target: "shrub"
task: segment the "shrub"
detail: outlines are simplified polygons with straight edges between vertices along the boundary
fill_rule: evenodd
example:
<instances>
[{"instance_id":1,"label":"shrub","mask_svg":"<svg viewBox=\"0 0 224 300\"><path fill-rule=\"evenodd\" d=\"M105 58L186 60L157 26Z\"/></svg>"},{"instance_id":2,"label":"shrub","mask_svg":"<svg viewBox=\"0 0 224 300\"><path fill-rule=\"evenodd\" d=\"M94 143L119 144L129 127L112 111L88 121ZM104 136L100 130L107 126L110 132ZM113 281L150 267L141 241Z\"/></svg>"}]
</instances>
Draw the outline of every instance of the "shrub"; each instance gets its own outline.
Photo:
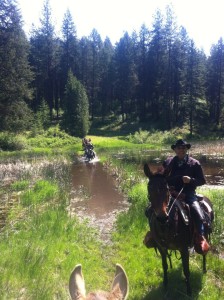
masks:
<instances>
[{"instance_id":1,"label":"shrub","mask_svg":"<svg viewBox=\"0 0 224 300\"><path fill-rule=\"evenodd\" d=\"M34 116L32 111L24 101L15 101L8 109L7 114L2 119L0 123L4 124L0 126L2 127L2 129L7 131L19 133L29 129L34 120Z\"/></svg>"},{"instance_id":2,"label":"shrub","mask_svg":"<svg viewBox=\"0 0 224 300\"><path fill-rule=\"evenodd\" d=\"M149 137L150 133L148 131L144 130L143 131L140 127L139 131L137 131L132 135L131 133L128 138L129 142L136 143L136 144L140 144L147 143L147 141Z\"/></svg>"},{"instance_id":3,"label":"shrub","mask_svg":"<svg viewBox=\"0 0 224 300\"><path fill-rule=\"evenodd\" d=\"M57 126L51 127L47 130L46 131L42 131L41 134L37 135L34 137L29 138L28 142L32 147L45 148L61 147L75 144L80 143L80 139L78 138L73 137L61 130L60 129L58 125Z\"/></svg>"},{"instance_id":4,"label":"shrub","mask_svg":"<svg viewBox=\"0 0 224 300\"><path fill-rule=\"evenodd\" d=\"M21 136L6 132L2 132L1 134L0 132L0 149L4 151L11 151L22 150L27 148L27 144L24 138L22 137Z\"/></svg>"}]
</instances>

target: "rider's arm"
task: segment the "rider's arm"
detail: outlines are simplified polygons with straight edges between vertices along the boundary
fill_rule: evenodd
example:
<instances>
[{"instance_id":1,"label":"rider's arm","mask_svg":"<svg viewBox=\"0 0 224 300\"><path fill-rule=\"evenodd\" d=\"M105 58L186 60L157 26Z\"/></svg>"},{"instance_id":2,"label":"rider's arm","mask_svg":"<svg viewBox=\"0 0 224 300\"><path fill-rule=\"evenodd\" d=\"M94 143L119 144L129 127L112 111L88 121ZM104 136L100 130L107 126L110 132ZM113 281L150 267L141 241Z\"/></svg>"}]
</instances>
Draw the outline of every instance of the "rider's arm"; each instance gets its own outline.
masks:
<instances>
[{"instance_id":1,"label":"rider's arm","mask_svg":"<svg viewBox=\"0 0 224 300\"><path fill-rule=\"evenodd\" d=\"M201 165L197 163L196 165L195 163L194 170L194 174L191 178L189 184L193 186L194 187L200 186L205 184L206 182L203 172Z\"/></svg>"},{"instance_id":2,"label":"rider's arm","mask_svg":"<svg viewBox=\"0 0 224 300\"><path fill-rule=\"evenodd\" d=\"M195 189L198 186L200 186L206 183L202 168L201 169L201 165L198 163L197 163L192 166L192 171L193 169L192 175L187 175L182 177L183 183L188 185Z\"/></svg>"}]
</instances>

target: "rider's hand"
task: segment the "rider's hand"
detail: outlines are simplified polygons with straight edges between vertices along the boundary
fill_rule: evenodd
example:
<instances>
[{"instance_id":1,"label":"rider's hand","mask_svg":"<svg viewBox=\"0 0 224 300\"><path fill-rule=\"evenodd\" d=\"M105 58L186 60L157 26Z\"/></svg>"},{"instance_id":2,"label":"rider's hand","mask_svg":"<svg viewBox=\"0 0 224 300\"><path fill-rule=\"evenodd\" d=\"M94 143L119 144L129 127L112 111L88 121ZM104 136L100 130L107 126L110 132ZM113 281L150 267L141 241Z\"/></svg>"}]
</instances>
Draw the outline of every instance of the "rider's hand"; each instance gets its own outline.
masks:
<instances>
[{"instance_id":1,"label":"rider's hand","mask_svg":"<svg viewBox=\"0 0 224 300\"><path fill-rule=\"evenodd\" d=\"M188 176L183 176L182 179L184 183L190 183L191 178Z\"/></svg>"}]
</instances>

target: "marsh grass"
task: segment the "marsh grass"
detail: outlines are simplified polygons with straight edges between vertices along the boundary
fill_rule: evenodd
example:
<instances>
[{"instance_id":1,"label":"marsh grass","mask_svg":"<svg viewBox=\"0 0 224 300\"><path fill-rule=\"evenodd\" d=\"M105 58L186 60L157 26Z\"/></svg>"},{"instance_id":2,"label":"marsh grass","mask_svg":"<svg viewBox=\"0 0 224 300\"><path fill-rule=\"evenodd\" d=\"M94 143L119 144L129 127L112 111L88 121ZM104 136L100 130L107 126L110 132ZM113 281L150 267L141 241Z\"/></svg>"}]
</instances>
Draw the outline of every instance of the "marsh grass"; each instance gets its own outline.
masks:
<instances>
[{"instance_id":1,"label":"marsh grass","mask_svg":"<svg viewBox=\"0 0 224 300\"><path fill-rule=\"evenodd\" d=\"M70 200L70 172L71 162L59 156L47 160L45 156L40 159L9 161L1 166L5 172L2 179L10 178L9 182L1 187L1 197L7 200L6 206L15 197L14 205L7 212L5 223L0 233L0 291L1 299L69 299L68 290L68 284L69 274L77 263L82 263L89 289L110 288L110 278L114 271L114 264L110 268L109 255L102 254L109 252L99 239L96 230L91 228L87 220L82 222L75 217L68 214L67 208ZM93 276L93 274L101 274L101 276Z\"/></svg>"},{"instance_id":2,"label":"marsh grass","mask_svg":"<svg viewBox=\"0 0 224 300\"><path fill-rule=\"evenodd\" d=\"M83 268L98 273L101 269L103 281L101 277L89 278L86 270L89 287L96 288L101 285L107 285L107 276L104 272L106 260L102 261L101 256L102 256L100 243L97 239L95 230L88 227L88 224L82 224L78 219L69 217L66 210L66 205L67 201L64 194L55 183L43 180L39 180L30 188L21 193L20 200L14 207L8 217L6 225L2 231L0 237L0 270L1 274L0 283L1 299L69 299L68 294L68 279L71 271L75 264L83 263ZM16 188L18 190L19 183Z\"/></svg>"}]
</instances>

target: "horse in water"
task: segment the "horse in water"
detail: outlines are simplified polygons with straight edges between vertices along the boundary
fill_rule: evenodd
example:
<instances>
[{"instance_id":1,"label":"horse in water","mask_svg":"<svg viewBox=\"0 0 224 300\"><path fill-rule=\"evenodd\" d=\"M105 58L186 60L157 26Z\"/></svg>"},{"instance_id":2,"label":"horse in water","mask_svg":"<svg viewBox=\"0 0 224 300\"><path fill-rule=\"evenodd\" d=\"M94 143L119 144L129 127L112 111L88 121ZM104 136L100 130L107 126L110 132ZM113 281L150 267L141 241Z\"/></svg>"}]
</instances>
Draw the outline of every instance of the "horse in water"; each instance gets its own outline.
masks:
<instances>
[{"instance_id":1,"label":"horse in water","mask_svg":"<svg viewBox=\"0 0 224 300\"><path fill-rule=\"evenodd\" d=\"M189 264L189 249L194 246L194 237L195 229L193 220L191 219L189 207L182 201L177 199L179 196L171 201L170 193L165 174L161 173L152 173L147 163L144 166L144 173L149 178L148 187L148 194L151 204L150 208L152 212L149 218L149 223L152 235L155 242L155 248L159 250L162 259L163 273L164 274L163 281L164 285L167 286L168 280L167 272L168 268L167 258L169 258L171 269L172 265L170 255L168 250L175 250L179 251L181 256L184 276L185 276L187 290L187 294L191 295L190 275ZM205 207L204 212L208 218L211 226L211 224L213 217L212 205L208 198L204 197L201 202ZM203 253L203 272L206 273L206 255ZM211 228L206 227L205 237L208 238Z\"/></svg>"},{"instance_id":2,"label":"horse in water","mask_svg":"<svg viewBox=\"0 0 224 300\"><path fill-rule=\"evenodd\" d=\"M128 295L128 289L129 287L127 275L121 265L117 264L116 265L116 271L111 290L110 292L100 291L93 292L89 293L86 297L85 283L84 278L82 272L82 268L80 264L75 267L70 276L69 285L69 290L71 297L72 300L123 300L127 299Z\"/></svg>"}]
</instances>

